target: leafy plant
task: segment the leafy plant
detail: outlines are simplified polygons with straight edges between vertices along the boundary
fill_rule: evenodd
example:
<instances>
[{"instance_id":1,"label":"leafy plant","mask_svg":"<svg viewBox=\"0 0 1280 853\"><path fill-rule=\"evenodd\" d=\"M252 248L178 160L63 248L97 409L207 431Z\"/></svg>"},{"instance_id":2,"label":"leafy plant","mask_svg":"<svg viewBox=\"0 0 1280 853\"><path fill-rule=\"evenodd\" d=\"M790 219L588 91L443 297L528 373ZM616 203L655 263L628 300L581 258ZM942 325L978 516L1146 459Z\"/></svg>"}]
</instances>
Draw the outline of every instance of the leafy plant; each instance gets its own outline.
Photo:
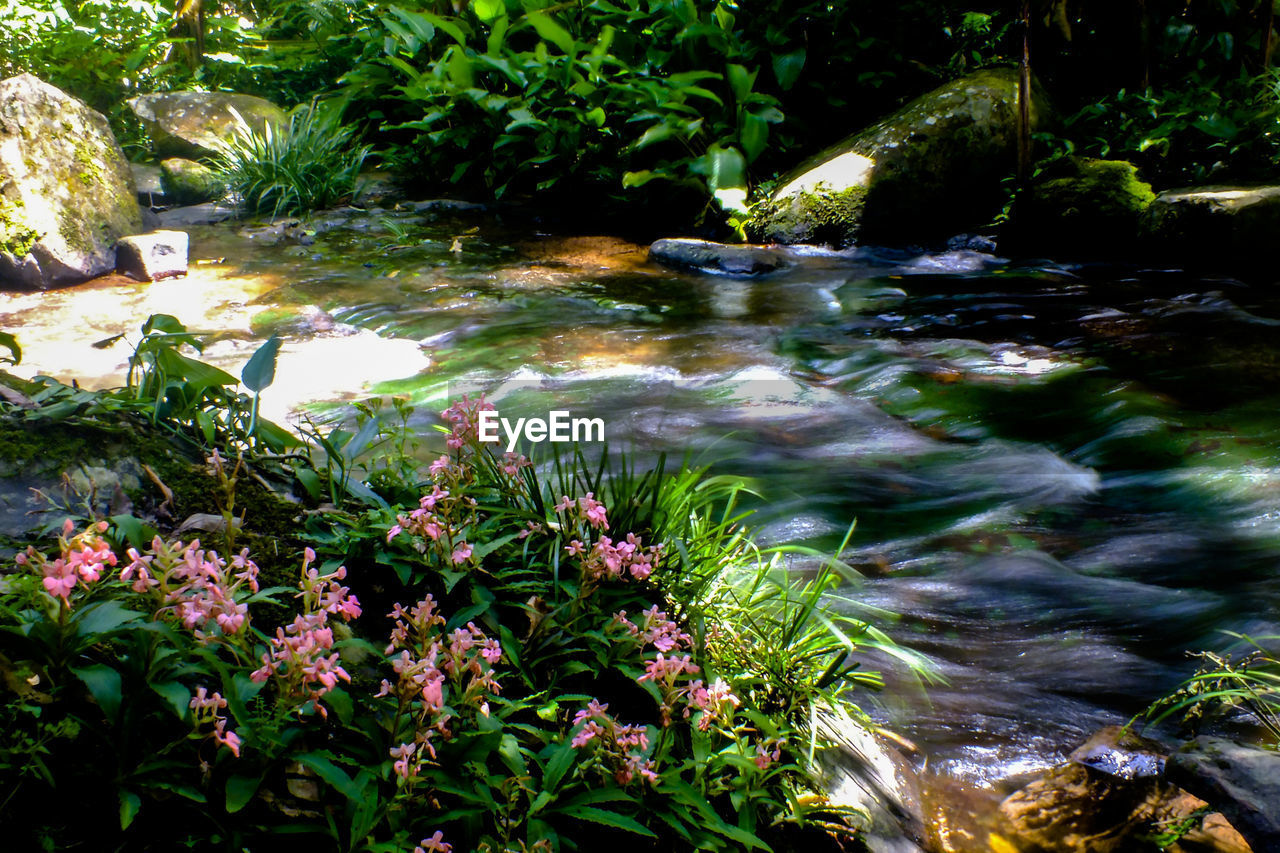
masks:
<instances>
[{"instance_id":1,"label":"leafy plant","mask_svg":"<svg viewBox=\"0 0 1280 853\"><path fill-rule=\"evenodd\" d=\"M357 190L359 173L370 149L355 143L355 128L339 124L337 112L320 109L313 104L290 115L288 127L278 131L269 122L259 133L240 120L237 134L227 142L214 163L245 209L274 216L322 209L352 198Z\"/></svg>"}]
</instances>

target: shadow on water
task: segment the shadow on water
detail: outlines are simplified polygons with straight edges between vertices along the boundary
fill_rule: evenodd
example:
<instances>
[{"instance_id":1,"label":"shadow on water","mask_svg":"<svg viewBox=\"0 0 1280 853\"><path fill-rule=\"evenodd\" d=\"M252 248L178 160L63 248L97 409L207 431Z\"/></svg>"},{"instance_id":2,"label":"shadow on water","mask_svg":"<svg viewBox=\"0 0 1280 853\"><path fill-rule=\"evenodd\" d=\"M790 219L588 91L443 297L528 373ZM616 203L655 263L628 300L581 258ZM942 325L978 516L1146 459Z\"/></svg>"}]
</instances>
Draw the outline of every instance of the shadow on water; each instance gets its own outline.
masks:
<instances>
[{"instance_id":1,"label":"shadow on water","mask_svg":"<svg viewBox=\"0 0 1280 853\"><path fill-rule=\"evenodd\" d=\"M789 269L753 280L675 273L647 263L642 248L614 239L531 234L526 225L431 210L329 213L304 244L234 227L196 229L194 274L186 282L99 285L38 298L0 295L0 326L42 340L27 350L29 367L59 374L56 351L89 353L86 341L134 328L165 300L188 326L223 330L208 357L232 369L273 330L286 338L276 404L287 409L376 392L436 404L448 389L485 388L513 413L561 408L606 421L610 443L632 446L641 458L686 450L759 482L766 497L758 507L764 540L836 547L852 518L859 527L846 559L867 577L848 591L857 600L901 614L891 633L934 658L948 682L923 696L906 683L864 703L927 754L930 785L941 799L961 795L987 809L1024 773L1057 761L1101 725L1124 721L1192 670L1183 649L1224 645L1220 630L1271 631L1280 587L1279 335L1280 295L1236 282L1153 270L1014 266L970 251L928 255L871 251L794 253ZM78 363L82 378L111 377L127 353L116 353L96 368ZM50 309L91 319L87 329L51 322Z\"/></svg>"}]
</instances>

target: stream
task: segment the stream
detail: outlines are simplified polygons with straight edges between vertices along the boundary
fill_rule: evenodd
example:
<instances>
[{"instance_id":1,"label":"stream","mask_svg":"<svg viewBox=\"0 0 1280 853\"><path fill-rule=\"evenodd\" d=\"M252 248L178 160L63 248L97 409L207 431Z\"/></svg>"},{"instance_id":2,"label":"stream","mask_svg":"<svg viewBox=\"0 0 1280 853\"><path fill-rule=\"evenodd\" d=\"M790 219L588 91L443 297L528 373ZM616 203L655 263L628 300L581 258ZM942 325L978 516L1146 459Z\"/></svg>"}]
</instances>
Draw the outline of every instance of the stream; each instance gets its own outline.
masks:
<instances>
[{"instance_id":1,"label":"stream","mask_svg":"<svg viewBox=\"0 0 1280 853\"><path fill-rule=\"evenodd\" d=\"M851 520L858 523L845 559L866 577L845 591L855 614L879 607L900 617L880 623L899 641L932 657L946 682L923 691L903 673L889 672L890 690L858 699L867 711L916 745L930 808L952 848L963 851L1003 796L1064 756L1102 725L1123 722L1195 669L1184 650L1227 646L1223 631L1275 634L1280 582L1280 291L1174 270L1011 263L966 249L939 253L792 250L790 268L751 280L673 271L648 263L643 248L615 239L539 234L537 222L439 205L413 205L393 211L335 210L307 223L314 236L229 223L193 227L191 276L147 285L115 277L47 294L0 294L0 328L15 333L25 352L20 375L43 373L90 387L123 384L128 341L100 350L93 342L136 330L150 313L172 313L192 329L214 331L205 358L233 372L273 330L286 337L276 382L263 397L265 415L283 421L299 410L339 418L334 404L375 394L402 394L430 410L458 389L484 389L516 409L561 408L604 419L610 446L630 446L643 459L665 450L755 478L763 493L755 518L763 541L837 548Z\"/></svg>"}]
</instances>

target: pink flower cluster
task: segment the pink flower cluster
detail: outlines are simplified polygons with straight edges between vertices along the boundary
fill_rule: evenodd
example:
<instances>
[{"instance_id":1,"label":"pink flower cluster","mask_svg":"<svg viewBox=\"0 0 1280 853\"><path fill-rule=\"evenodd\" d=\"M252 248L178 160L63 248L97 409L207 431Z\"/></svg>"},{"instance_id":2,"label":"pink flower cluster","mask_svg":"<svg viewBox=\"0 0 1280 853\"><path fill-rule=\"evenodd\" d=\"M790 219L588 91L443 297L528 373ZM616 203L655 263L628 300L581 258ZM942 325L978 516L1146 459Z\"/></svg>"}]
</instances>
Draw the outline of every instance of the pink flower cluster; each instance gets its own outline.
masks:
<instances>
[{"instance_id":1,"label":"pink flower cluster","mask_svg":"<svg viewBox=\"0 0 1280 853\"><path fill-rule=\"evenodd\" d=\"M398 514L397 523L388 530L387 541L391 541L404 531L419 538L418 549L424 553L432 549L438 552L452 565L463 565L471 560L473 549L462 536L461 527L450 522L450 514L456 512L460 503L464 513L473 511L476 503L474 499L451 497L450 491L442 489L437 483L430 493L421 497L418 507L407 516Z\"/></svg>"},{"instance_id":2,"label":"pink flower cluster","mask_svg":"<svg viewBox=\"0 0 1280 853\"><path fill-rule=\"evenodd\" d=\"M226 731L227 719L222 712L227 706L226 700L217 692L209 694L205 686L197 687L196 693L188 705L194 712L195 724L197 728L209 724L213 725L211 736L215 742L229 749L237 759L240 755L241 740L236 733Z\"/></svg>"},{"instance_id":3,"label":"pink flower cluster","mask_svg":"<svg viewBox=\"0 0 1280 853\"><path fill-rule=\"evenodd\" d=\"M253 682L262 683L274 677L281 698L298 703L312 702L323 717L328 711L318 702L324 695L335 688L339 680L350 682L350 676L339 663L340 655L334 651L334 633L328 623L331 616L347 621L360 616L359 601L337 582L345 577L345 567L325 576L307 567L315 558L314 550L307 548L304 555L303 574L299 595L304 601L304 610L287 626L278 628L267 652L262 655L262 666L249 676Z\"/></svg>"},{"instance_id":4,"label":"pink flower cluster","mask_svg":"<svg viewBox=\"0 0 1280 853\"><path fill-rule=\"evenodd\" d=\"M689 634L680 629L679 625L668 617L667 613L658 609L656 604L643 612L644 620L639 626L628 620L625 610L614 614L612 624L624 627L642 646L651 645L659 651L665 653L680 649L692 649L692 639Z\"/></svg>"},{"instance_id":5,"label":"pink flower cluster","mask_svg":"<svg viewBox=\"0 0 1280 853\"><path fill-rule=\"evenodd\" d=\"M649 747L649 736L643 726L621 724L607 712L608 706L592 698L587 707L578 711L574 719L574 725L582 727L570 742L574 749L583 749L593 744L596 757L619 784L626 785L638 777L656 785L659 780L653 762L644 755Z\"/></svg>"},{"instance_id":6,"label":"pink flower cluster","mask_svg":"<svg viewBox=\"0 0 1280 853\"><path fill-rule=\"evenodd\" d=\"M172 614L201 641L208 641L217 636L243 635L249 623L248 606L241 599L259 591L258 568L248 557L248 550L244 549L227 564L215 551L202 550L198 539L187 544L177 541L166 544L156 536L147 555L141 555L131 547L127 552L130 563L120 571L120 579L140 594L150 594L158 600L157 612Z\"/></svg>"},{"instance_id":7,"label":"pink flower cluster","mask_svg":"<svg viewBox=\"0 0 1280 853\"><path fill-rule=\"evenodd\" d=\"M584 579L592 582L607 579L625 579L628 575L635 580L643 580L649 577L661 556L661 545L645 547L640 538L628 532L626 539L615 543L609 536L603 536L589 549L578 539L571 540L565 549L567 555L579 558Z\"/></svg>"},{"instance_id":8,"label":"pink flower cluster","mask_svg":"<svg viewBox=\"0 0 1280 853\"><path fill-rule=\"evenodd\" d=\"M465 394L462 399L442 412L442 417L451 427L446 446L453 450L460 450L469 445L473 446L478 442L479 412L487 410L493 411L496 407L484 400L483 396L473 401Z\"/></svg>"},{"instance_id":9,"label":"pink flower cluster","mask_svg":"<svg viewBox=\"0 0 1280 853\"><path fill-rule=\"evenodd\" d=\"M586 496L575 500L563 495L560 502L553 507L555 513L566 513L571 521L581 521L598 530L607 530L609 526L607 518L607 508L600 502L594 499L594 492L588 492Z\"/></svg>"},{"instance_id":10,"label":"pink flower cluster","mask_svg":"<svg viewBox=\"0 0 1280 853\"><path fill-rule=\"evenodd\" d=\"M781 760L781 750L786 740L776 740L772 739L757 745L754 762L761 771L766 770Z\"/></svg>"},{"instance_id":11,"label":"pink flower cluster","mask_svg":"<svg viewBox=\"0 0 1280 853\"><path fill-rule=\"evenodd\" d=\"M106 521L91 523L82 533L72 536L74 526L72 520L66 519L59 537L60 556L51 561L31 547L15 556L15 562L20 566L28 566L38 570L43 574L42 585L50 595L61 600L66 607L70 605L70 592L82 581L86 586L99 580L106 567L116 565L117 558L100 534L105 532L109 526Z\"/></svg>"},{"instance_id":12,"label":"pink flower cluster","mask_svg":"<svg viewBox=\"0 0 1280 853\"><path fill-rule=\"evenodd\" d=\"M741 704L726 681L719 678L708 688L701 679L679 683L682 677L698 674L700 670L689 654L670 654L674 652L692 651L693 638L654 604L643 613L644 619L639 626L629 620L625 610L615 614L611 625L623 626L642 648L651 646L657 650L657 657L646 662L645 674L637 678L639 682L652 681L663 698L661 710L664 727L670 724L676 704L684 703L683 717L687 719L695 712L701 712L697 724L701 731L708 731L714 722L731 723L734 711Z\"/></svg>"},{"instance_id":13,"label":"pink flower cluster","mask_svg":"<svg viewBox=\"0 0 1280 853\"><path fill-rule=\"evenodd\" d=\"M437 732L446 738L452 736L448 724L461 708L474 707L479 714L487 716L489 712L488 698L499 694L500 687L493 674L493 667L502 657L502 647L473 623L445 635L442 630L446 620L438 613L433 597L429 595L408 610L397 603L388 617L395 620L386 654L395 656L390 663L397 676L396 684L384 679L377 696L393 696L414 715L414 742L402 744L392 751L395 773L405 781L415 776L424 753L436 758L431 739Z\"/></svg>"}]
</instances>

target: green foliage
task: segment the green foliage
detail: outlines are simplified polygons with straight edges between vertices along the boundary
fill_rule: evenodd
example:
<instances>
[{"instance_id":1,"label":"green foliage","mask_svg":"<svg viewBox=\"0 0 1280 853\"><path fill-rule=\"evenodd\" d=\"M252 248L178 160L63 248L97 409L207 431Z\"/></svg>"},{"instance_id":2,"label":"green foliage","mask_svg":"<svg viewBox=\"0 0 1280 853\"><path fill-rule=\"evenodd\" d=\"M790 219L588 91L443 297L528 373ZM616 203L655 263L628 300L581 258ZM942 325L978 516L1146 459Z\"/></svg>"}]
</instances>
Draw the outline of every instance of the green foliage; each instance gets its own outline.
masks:
<instances>
[{"instance_id":1,"label":"green foliage","mask_svg":"<svg viewBox=\"0 0 1280 853\"><path fill-rule=\"evenodd\" d=\"M0 332L0 347L4 347L10 354L6 356L0 357L0 363L14 364L15 365L21 363L21 348L13 334L5 332Z\"/></svg>"},{"instance_id":2,"label":"green foliage","mask_svg":"<svg viewBox=\"0 0 1280 853\"><path fill-rule=\"evenodd\" d=\"M718 162L729 150L745 166L762 154L772 126L783 119L775 98L757 90L759 68L741 65L733 3L598 2L570 8L524 0L475 4L455 16L417 7L381 6L376 26L360 33L366 41L365 60L344 77L345 96L359 102L376 102L387 117L386 131L416 134L400 155L402 166L435 180L484 186L496 196L568 185L607 192L662 181L692 189L706 197L731 189L746 194L746 168L736 169L730 186L721 177ZM793 56L788 74L794 75L799 64Z\"/></svg>"},{"instance_id":3,"label":"green foliage","mask_svg":"<svg viewBox=\"0 0 1280 853\"><path fill-rule=\"evenodd\" d=\"M1183 725L1193 730L1215 717L1234 712L1247 714L1264 730L1272 748L1280 748L1280 658L1276 651L1280 636L1251 637L1233 632L1224 632L1238 641L1237 647L1244 649L1228 655L1205 651L1196 654L1203 661L1196 673L1171 694L1154 702L1144 715L1154 724L1175 715L1181 715Z\"/></svg>"},{"instance_id":4,"label":"green foliage","mask_svg":"<svg viewBox=\"0 0 1280 853\"><path fill-rule=\"evenodd\" d=\"M554 462L543 479L522 456L499 456L475 439L476 405L464 402L448 410L448 452L432 465L429 491L415 504L311 518L310 535L324 555L306 549L296 590L261 588L247 552L228 560L195 543L155 541L121 555L132 519L64 526L53 554L30 547L0 588L0 714L7 731L0 753L0 820L19 845L143 846L162 836L168 844L258 848L288 832L324 849L386 851L448 843L456 850L568 850L651 843L659 849L774 850L777 827L817 813L810 796L802 723L819 701L837 702L839 685L875 685L850 656L883 640L865 624L824 614L829 576L796 582L752 544L734 500L749 484L695 470L636 472L627 461L589 466L580 454ZM225 517L231 518L241 468L213 455ZM148 331L170 341L187 333L155 317ZM74 814L63 807L64 791L77 791ZM234 525L227 524L226 554L235 554ZM139 359L165 351L154 338Z\"/></svg>"},{"instance_id":5,"label":"green foliage","mask_svg":"<svg viewBox=\"0 0 1280 853\"><path fill-rule=\"evenodd\" d=\"M242 121L235 136L227 142L215 162L225 181L238 196L244 208L255 213L268 213L272 216L323 209L352 198L356 191L359 172L370 148L355 144L355 128L341 125L336 111L319 108L314 104L291 115L287 129L277 131L268 123L259 134Z\"/></svg>"}]
</instances>

